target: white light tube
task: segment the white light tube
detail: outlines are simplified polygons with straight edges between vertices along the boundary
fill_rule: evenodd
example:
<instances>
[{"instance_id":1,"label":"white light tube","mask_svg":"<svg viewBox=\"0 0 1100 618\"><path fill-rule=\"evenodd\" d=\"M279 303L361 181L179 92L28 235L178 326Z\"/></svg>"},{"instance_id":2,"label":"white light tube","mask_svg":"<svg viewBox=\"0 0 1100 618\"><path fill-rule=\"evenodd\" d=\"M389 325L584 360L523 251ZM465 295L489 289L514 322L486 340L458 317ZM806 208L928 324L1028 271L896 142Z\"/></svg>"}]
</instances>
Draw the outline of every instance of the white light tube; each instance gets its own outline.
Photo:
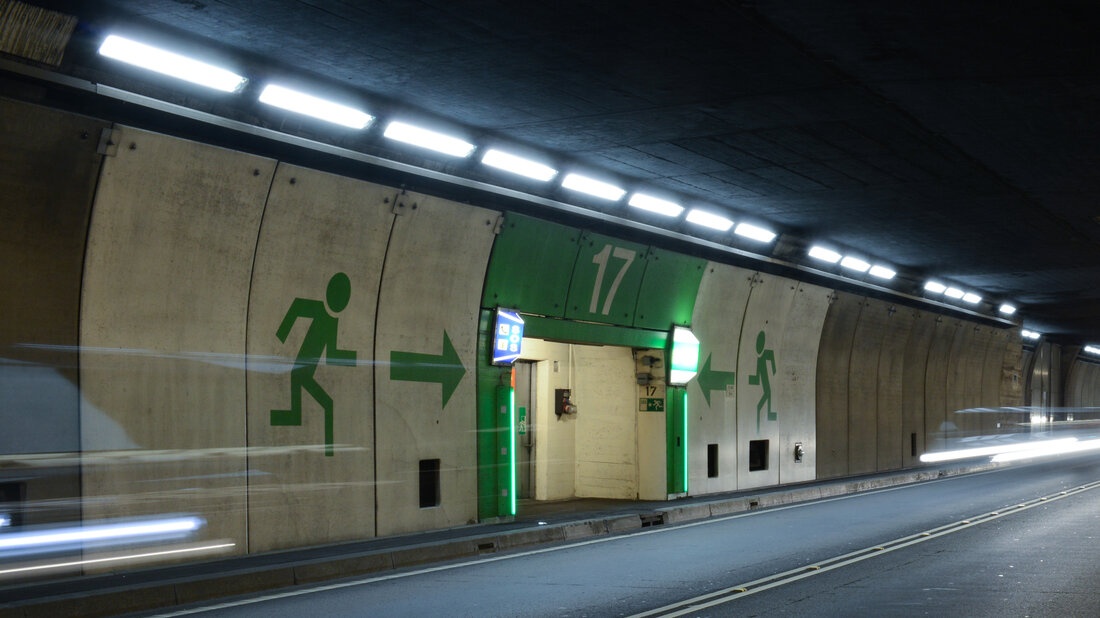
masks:
<instances>
[{"instance_id":1,"label":"white light tube","mask_svg":"<svg viewBox=\"0 0 1100 618\"><path fill-rule=\"evenodd\" d=\"M236 92L246 83L246 78L225 69L115 35L109 35L98 49L101 55L186 81L225 92Z\"/></svg>"},{"instance_id":2,"label":"white light tube","mask_svg":"<svg viewBox=\"0 0 1100 618\"><path fill-rule=\"evenodd\" d=\"M829 249L819 246L813 246L808 253L810 257L830 263L835 263L840 260L842 256L838 253Z\"/></svg>"},{"instance_id":3,"label":"white light tube","mask_svg":"<svg viewBox=\"0 0 1100 618\"><path fill-rule=\"evenodd\" d=\"M581 192L604 199L613 201L617 201L622 198L626 191L614 185L595 180L591 178L577 174L569 174L562 180L562 186L568 189Z\"/></svg>"},{"instance_id":4,"label":"white light tube","mask_svg":"<svg viewBox=\"0 0 1100 618\"><path fill-rule=\"evenodd\" d=\"M732 221L724 217L699 209L691 209L686 216L686 220L692 223L720 231L728 231L733 224Z\"/></svg>"},{"instance_id":5,"label":"white light tube","mask_svg":"<svg viewBox=\"0 0 1100 618\"><path fill-rule=\"evenodd\" d=\"M738 235L762 242L770 242L776 237L775 233L767 229L746 223L741 223L735 228L734 233Z\"/></svg>"},{"instance_id":6,"label":"white light tube","mask_svg":"<svg viewBox=\"0 0 1100 618\"><path fill-rule=\"evenodd\" d=\"M1000 313L1008 315L1012 315L1017 311L1016 307L1010 304L1002 304L999 308Z\"/></svg>"},{"instance_id":7,"label":"white light tube","mask_svg":"<svg viewBox=\"0 0 1100 618\"><path fill-rule=\"evenodd\" d=\"M869 263L861 259L850 256L845 256L840 263L842 267L862 273L867 271L870 267Z\"/></svg>"},{"instance_id":8,"label":"white light tube","mask_svg":"<svg viewBox=\"0 0 1100 618\"><path fill-rule=\"evenodd\" d=\"M1035 340L1041 338L1041 333L1036 332L1024 329L1020 332L1022 337Z\"/></svg>"},{"instance_id":9,"label":"white light tube","mask_svg":"<svg viewBox=\"0 0 1100 618\"><path fill-rule=\"evenodd\" d=\"M557 170L537 162L495 149L489 149L482 158L482 163L492 167L541 181L548 181L557 174Z\"/></svg>"},{"instance_id":10,"label":"white light tube","mask_svg":"<svg viewBox=\"0 0 1100 618\"><path fill-rule=\"evenodd\" d=\"M677 216L683 211L683 207L678 204L641 193L635 193L631 197L628 203L630 206L657 213L666 216ZM691 220L690 215L687 219Z\"/></svg>"},{"instance_id":11,"label":"white light tube","mask_svg":"<svg viewBox=\"0 0 1100 618\"><path fill-rule=\"evenodd\" d=\"M1100 355L1100 348L1094 346L1088 345L1084 347L1084 352L1092 354Z\"/></svg>"},{"instance_id":12,"label":"white light tube","mask_svg":"<svg viewBox=\"0 0 1100 618\"><path fill-rule=\"evenodd\" d=\"M875 265L870 268L869 274L875 277L883 279L891 279L896 275L896 271L880 265Z\"/></svg>"},{"instance_id":13,"label":"white light tube","mask_svg":"<svg viewBox=\"0 0 1100 618\"><path fill-rule=\"evenodd\" d=\"M969 304L976 304L982 300L982 297L976 294L972 293L965 293L962 299L965 302Z\"/></svg>"},{"instance_id":14,"label":"white light tube","mask_svg":"<svg viewBox=\"0 0 1100 618\"><path fill-rule=\"evenodd\" d=\"M373 120L373 116L357 109L339 104L298 91L281 86L272 84L265 87L259 98L261 102L290 111L355 129L363 129Z\"/></svg>"},{"instance_id":15,"label":"white light tube","mask_svg":"<svg viewBox=\"0 0 1100 618\"><path fill-rule=\"evenodd\" d=\"M934 294L938 294L942 293L947 289L945 285L935 281L928 281L923 288L927 291Z\"/></svg>"},{"instance_id":16,"label":"white light tube","mask_svg":"<svg viewBox=\"0 0 1100 618\"><path fill-rule=\"evenodd\" d=\"M963 291L957 288L951 287L947 287L944 293L947 297L955 299L961 299L966 295Z\"/></svg>"},{"instance_id":17,"label":"white light tube","mask_svg":"<svg viewBox=\"0 0 1100 618\"><path fill-rule=\"evenodd\" d=\"M468 157L475 149L474 145L457 138L397 121L389 123L384 133L385 137L452 156L461 157Z\"/></svg>"}]
</instances>

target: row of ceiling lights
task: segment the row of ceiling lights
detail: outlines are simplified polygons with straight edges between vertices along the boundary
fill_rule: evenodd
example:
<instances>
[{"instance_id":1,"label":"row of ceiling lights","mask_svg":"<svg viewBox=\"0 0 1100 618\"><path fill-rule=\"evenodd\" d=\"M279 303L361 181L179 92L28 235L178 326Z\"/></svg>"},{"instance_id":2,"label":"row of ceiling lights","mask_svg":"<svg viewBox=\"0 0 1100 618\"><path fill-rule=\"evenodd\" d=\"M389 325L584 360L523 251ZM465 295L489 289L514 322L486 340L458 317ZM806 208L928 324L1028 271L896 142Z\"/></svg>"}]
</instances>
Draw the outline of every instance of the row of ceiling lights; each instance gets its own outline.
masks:
<instances>
[{"instance_id":1,"label":"row of ceiling lights","mask_svg":"<svg viewBox=\"0 0 1100 618\"><path fill-rule=\"evenodd\" d=\"M99 49L99 53L108 57L224 92L240 92L248 79L222 68L115 35L109 35ZM376 119L366 112L276 84L268 84L260 93L259 102L358 130L364 129ZM383 137L457 157L470 157L478 147L461 139L395 120L386 125ZM487 149L481 157L481 164L546 183L559 175L559 171L545 164L497 149ZM830 264L839 263L843 269L885 280L893 279L897 271L885 265L873 264L855 255L843 255L827 247L815 245L807 252L811 258ZM614 202L620 201L628 191L618 186L576 173L568 173L560 180L563 188ZM632 207L670 217L678 217L685 209L680 204L635 191L627 202ZM724 232L734 226L732 220L704 209L691 208L684 218L693 224ZM924 287L925 291L975 305L983 299L980 295L929 280ZM777 234L766 228L742 222L733 231L737 235L765 243L773 241ZM998 311L1006 316L1016 312L1014 305L1001 304Z\"/></svg>"}]
</instances>

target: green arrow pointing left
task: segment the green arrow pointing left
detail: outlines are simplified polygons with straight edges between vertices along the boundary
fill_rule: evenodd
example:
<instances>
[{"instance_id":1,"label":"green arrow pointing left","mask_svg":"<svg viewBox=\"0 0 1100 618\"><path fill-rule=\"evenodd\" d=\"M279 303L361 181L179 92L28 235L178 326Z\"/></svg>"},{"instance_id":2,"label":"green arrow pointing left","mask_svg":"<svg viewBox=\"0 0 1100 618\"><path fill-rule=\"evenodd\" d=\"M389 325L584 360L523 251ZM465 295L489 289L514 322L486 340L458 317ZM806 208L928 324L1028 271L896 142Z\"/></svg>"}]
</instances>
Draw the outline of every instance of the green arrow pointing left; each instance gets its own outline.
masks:
<instances>
[{"instance_id":1,"label":"green arrow pointing left","mask_svg":"<svg viewBox=\"0 0 1100 618\"><path fill-rule=\"evenodd\" d=\"M445 330L443 336L443 354L437 355L391 351L390 372L390 379L395 380L439 383L442 387L442 407L445 407L448 401L462 379L466 371Z\"/></svg>"},{"instance_id":2,"label":"green arrow pointing left","mask_svg":"<svg viewBox=\"0 0 1100 618\"><path fill-rule=\"evenodd\" d=\"M697 376L697 381L709 406L711 402L711 396L710 394L712 390L725 390L727 385L736 383L736 372L715 371L711 370L711 356L709 353Z\"/></svg>"}]
</instances>

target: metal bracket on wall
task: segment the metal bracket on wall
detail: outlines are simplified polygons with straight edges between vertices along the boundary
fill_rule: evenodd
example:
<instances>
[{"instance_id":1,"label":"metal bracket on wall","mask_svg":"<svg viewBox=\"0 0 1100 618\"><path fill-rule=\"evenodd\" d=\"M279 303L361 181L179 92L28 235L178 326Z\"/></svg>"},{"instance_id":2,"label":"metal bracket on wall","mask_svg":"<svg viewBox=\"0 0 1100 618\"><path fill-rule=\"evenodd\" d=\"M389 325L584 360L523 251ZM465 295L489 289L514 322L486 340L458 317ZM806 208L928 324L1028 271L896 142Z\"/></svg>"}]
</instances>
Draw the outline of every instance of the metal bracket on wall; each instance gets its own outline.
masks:
<instances>
[{"instance_id":1,"label":"metal bracket on wall","mask_svg":"<svg viewBox=\"0 0 1100 618\"><path fill-rule=\"evenodd\" d=\"M117 155L118 145L122 138L122 129L112 127L102 129L97 149L97 153L101 155L113 157Z\"/></svg>"}]
</instances>

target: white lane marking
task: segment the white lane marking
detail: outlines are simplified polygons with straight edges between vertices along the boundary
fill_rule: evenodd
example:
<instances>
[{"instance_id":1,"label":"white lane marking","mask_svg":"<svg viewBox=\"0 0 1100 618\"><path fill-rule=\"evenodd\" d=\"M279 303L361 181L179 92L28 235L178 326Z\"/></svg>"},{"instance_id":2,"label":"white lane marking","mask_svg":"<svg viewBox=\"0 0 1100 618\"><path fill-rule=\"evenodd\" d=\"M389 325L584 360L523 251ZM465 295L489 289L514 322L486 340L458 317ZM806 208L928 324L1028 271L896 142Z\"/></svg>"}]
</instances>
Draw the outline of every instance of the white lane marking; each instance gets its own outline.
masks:
<instances>
[{"instance_id":1,"label":"white lane marking","mask_svg":"<svg viewBox=\"0 0 1100 618\"><path fill-rule=\"evenodd\" d=\"M165 618L188 615L299 596L426 574L558 551L602 543L634 538L645 535L676 531L687 528L724 522L730 520L838 501L921 487L937 483L977 477L1007 470L1003 468L900 485L893 487L804 502L697 521L633 532L629 534L608 536L569 544L486 558L375 577L271 594L260 597L231 601L212 605L156 614L156 618Z\"/></svg>"},{"instance_id":2,"label":"white lane marking","mask_svg":"<svg viewBox=\"0 0 1100 618\"><path fill-rule=\"evenodd\" d=\"M1100 488L1100 480L1089 483L997 511L991 511L949 524L817 562L813 565L808 565L695 597L634 615L629 618L644 618L658 615L669 618L681 616L740 599L748 596L872 558L934 539L997 519L1094 489Z\"/></svg>"}]
</instances>

